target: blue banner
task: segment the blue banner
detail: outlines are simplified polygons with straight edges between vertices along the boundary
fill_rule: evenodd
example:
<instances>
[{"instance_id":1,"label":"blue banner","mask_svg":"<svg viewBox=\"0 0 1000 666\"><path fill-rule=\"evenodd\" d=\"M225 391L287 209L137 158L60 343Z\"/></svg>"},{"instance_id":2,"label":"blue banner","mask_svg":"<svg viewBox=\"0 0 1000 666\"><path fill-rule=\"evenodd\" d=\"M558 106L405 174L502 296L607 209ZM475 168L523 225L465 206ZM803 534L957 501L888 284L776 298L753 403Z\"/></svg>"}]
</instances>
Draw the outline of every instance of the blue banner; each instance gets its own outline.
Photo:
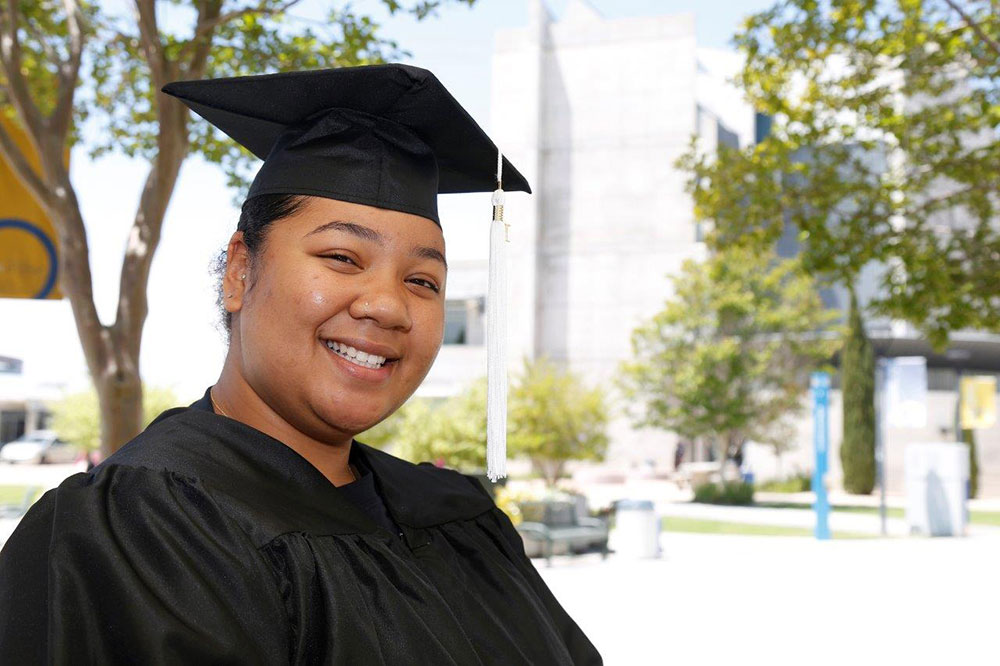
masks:
<instances>
[{"instance_id":1,"label":"blue banner","mask_svg":"<svg viewBox=\"0 0 1000 666\"><path fill-rule=\"evenodd\" d=\"M815 535L817 539L825 540L830 538L829 521L829 513L830 509L826 491L825 476L828 469L829 434L829 401L830 375L825 372L816 372L811 375L810 385L812 390L813 406L814 444L815 460L812 487L815 497L814 508L816 512L816 520Z\"/></svg>"}]
</instances>

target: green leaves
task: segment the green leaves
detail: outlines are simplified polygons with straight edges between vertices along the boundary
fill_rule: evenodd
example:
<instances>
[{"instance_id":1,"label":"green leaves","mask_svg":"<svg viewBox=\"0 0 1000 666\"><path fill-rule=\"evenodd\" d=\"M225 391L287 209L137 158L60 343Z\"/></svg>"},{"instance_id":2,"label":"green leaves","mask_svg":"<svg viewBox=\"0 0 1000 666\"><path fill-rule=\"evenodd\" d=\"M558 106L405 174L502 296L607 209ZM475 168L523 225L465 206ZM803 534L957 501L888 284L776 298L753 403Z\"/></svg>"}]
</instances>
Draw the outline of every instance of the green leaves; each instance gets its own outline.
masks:
<instances>
[{"instance_id":1,"label":"green leaves","mask_svg":"<svg viewBox=\"0 0 1000 666\"><path fill-rule=\"evenodd\" d=\"M163 54L173 72L171 78L239 76L287 71L372 64L401 58L407 55L395 41L379 36L379 25L366 15L356 13L349 4L330 7L323 22L300 19L286 12L287 0L256 0L252 2L223 2L219 23L196 39L195 21L182 35L160 27ZM152 160L158 149L157 136L160 129L156 112L158 89L154 84L142 51L139 31L130 19L103 15L97 40L92 43L90 79L94 109L98 112L99 131L90 149L93 158L113 150ZM234 200L241 202L257 165L254 156L196 116L189 123L190 149L210 162L221 165L234 192ZM208 49L202 72L192 73L193 59L200 49ZM197 3L177 1L172 4L194 13ZM406 6L415 13L425 2Z\"/></svg>"},{"instance_id":2,"label":"green leaves","mask_svg":"<svg viewBox=\"0 0 1000 666\"><path fill-rule=\"evenodd\" d=\"M606 432L608 417L605 393L599 389L587 387L578 377L546 359L525 362L522 371L513 378L508 401L508 455L529 457L551 484L557 479L566 460L602 460L609 442ZM468 471L486 469L486 380L479 380L457 396L437 401L415 398L381 424L358 436L359 440L381 446L393 445L395 454L414 462L443 460L447 466Z\"/></svg>"},{"instance_id":3,"label":"green leaves","mask_svg":"<svg viewBox=\"0 0 1000 666\"><path fill-rule=\"evenodd\" d=\"M991 295L1000 281L1000 227L997 223L1000 185L1000 55L989 47L1000 34L1000 20L987 1L962 3L972 22L960 18L946 3L917 0L838 0L829 2L783 0L770 9L749 17L734 42L747 59L736 81L753 107L773 117L772 134L761 145L723 149L715 156L700 155L693 145L678 165L687 172L698 220L712 222L711 247L773 247L787 232L797 237L804 268L822 279L852 288L864 268L880 264L883 297L869 305L876 312L911 321L939 348L946 345L949 331L972 327L1000 331L1000 301Z\"/></svg>"},{"instance_id":4,"label":"green leaves","mask_svg":"<svg viewBox=\"0 0 1000 666\"><path fill-rule=\"evenodd\" d=\"M731 450L747 439L778 444L785 442L785 418L799 411L809 372L833 353L837 341L827 334L833 314L823 309L814 283L796 260L778 260L773 254L735 246L700 263L688 260L673 281L674 295L662 311L634 331L632 339L634 359L623 364L620 385L629 402L635 425L668 429L688 438L706 437Z\"/></svg>"}]
</instances>

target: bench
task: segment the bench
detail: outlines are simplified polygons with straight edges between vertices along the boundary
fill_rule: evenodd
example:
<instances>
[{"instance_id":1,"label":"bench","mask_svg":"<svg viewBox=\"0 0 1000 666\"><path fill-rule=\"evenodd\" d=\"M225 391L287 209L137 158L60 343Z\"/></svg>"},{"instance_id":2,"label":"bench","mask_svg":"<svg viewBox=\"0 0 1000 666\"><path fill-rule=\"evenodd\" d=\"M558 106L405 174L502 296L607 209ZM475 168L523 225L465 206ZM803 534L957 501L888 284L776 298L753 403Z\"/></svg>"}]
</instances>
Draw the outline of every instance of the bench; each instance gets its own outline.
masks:
<instances>
[{"instance_id":1,"label":"bench","mask_svg":"<svg viewBox=\"0 0 1000 666\"><path fill-rule=\"evenodd\" d=\"M571 555L592 552L600 552L605 559L608 553L608 526L604 520L580 514L576 503L569 501L527 501L519 504L523 521L516 527L524 542L525 550L528 557L545 557L547 566L551 566L552 555Z\"/></svg>"}]
</instances>

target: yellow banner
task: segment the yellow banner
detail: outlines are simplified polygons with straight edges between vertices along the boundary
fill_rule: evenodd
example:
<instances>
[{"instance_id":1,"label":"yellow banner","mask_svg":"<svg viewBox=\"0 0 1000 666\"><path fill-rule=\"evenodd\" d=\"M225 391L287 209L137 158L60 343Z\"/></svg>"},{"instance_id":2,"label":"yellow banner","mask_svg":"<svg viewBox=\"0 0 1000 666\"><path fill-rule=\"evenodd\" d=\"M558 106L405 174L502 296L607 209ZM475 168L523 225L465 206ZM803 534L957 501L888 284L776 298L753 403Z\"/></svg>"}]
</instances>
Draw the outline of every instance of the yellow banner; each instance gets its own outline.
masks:
<instances>
[{"instance_id":1,"label":"yellow banner","mask_svg":"<svg viewBox=\"0 0 1000 666\"><path fill-rule=\"evenodd\" d=\"M58 286L58 252L55 230L49 218L39 203L22 184L9 164L0 158L0 298L17 298L61 299L62 295ZM14 123L0 115L0 123L38 174L40 172L40 162L26 134Z\"/></svg>"},{"instance_id":2,"label":"yellow banner","mask_svg":"<svg viewBox=\"0 0 1000 666\"><path fill-rule=\"evenodd\" d=\"M960 391L961 406L960 413L961 429L978 429L991 427L996 423L997 417L997 377L988 376L969 376L961 378Z\"/></svg>"}]
</instances>

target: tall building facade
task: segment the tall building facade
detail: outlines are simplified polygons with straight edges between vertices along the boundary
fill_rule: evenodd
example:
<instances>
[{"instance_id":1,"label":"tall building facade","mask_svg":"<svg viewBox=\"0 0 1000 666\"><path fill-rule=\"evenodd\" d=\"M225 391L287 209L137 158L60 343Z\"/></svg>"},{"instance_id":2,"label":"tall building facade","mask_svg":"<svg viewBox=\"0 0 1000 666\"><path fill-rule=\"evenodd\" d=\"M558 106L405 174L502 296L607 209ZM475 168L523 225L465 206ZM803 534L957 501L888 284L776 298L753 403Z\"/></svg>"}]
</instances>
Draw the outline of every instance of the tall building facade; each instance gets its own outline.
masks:
<instances>
[{"instance_id":1,"label":"tall building facade","mask_svg":"<svg viewBox=\"0 0 1000 666\"><path fill-rule=\"evenodd\" d=\"M620 363L631 355L630 332L662 308L670 292L669 275L677 272L684 260L704 255L683 175L674 165L696 134L706 150L721 141L744 144L754 139L754 113L725 79L736 72L736 55L697 47L693 14L614 20L606 20L583 1L571 1L557 23L541 1L533 3L529 26L496 33L492 75L491 132L507 155L526 172L536 194L511 206L512 254L512 358L547 356L615 395L613 384ZM607 465L625 469L650 459L670 459L675 436L664 432L634 430L619 408L611 430L612 445Z\"/></svg>"}]
</instances>

